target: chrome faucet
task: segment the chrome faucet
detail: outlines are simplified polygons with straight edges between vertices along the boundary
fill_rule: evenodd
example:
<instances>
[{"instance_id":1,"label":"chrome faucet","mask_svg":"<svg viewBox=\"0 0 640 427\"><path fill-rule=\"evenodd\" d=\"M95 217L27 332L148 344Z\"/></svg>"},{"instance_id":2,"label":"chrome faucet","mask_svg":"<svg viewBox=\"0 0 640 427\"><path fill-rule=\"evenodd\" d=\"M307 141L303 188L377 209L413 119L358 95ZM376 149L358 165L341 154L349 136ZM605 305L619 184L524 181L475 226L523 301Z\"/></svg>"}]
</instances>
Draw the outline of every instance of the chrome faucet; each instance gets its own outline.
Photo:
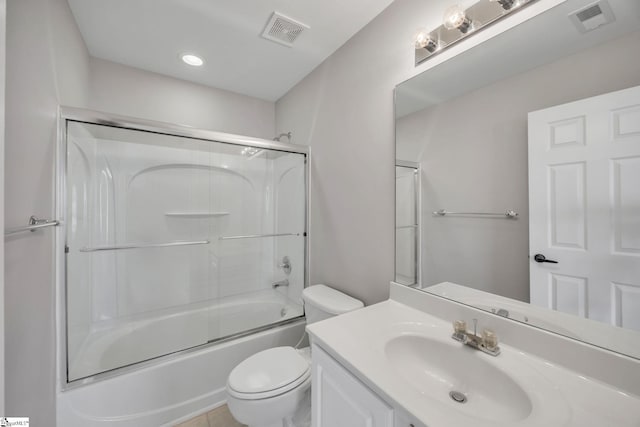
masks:
<instances>
[{"instance_id":1,"label":"chrome faucet","mask_svg":"<svg viewBox=\"0 0 640 427\"><path fill-rule=\"evenodd\" d=\"M454 330L452 338L463 343L464 344L484 352L493 356L497 356L500 354L500 350L497 337L494 332L488 329L484 329L481 335L477 335L477 319L472 319L474 324L473 332L467 331L466 322L462 320L457 320L453 322Z\"/></svg>"},{"instance_id":2,"label":"chrome faucet","mask_svg":"<svg viewBox=\"0 0 640 427\"><path fill-rule=\"evenodd\" d=\"M275 290L276 289L279 287L285 286L289 286L289 282L288 279L283 279L285 280L278 281L272 284L272 286Z\"/></svg>"}]
</instances>

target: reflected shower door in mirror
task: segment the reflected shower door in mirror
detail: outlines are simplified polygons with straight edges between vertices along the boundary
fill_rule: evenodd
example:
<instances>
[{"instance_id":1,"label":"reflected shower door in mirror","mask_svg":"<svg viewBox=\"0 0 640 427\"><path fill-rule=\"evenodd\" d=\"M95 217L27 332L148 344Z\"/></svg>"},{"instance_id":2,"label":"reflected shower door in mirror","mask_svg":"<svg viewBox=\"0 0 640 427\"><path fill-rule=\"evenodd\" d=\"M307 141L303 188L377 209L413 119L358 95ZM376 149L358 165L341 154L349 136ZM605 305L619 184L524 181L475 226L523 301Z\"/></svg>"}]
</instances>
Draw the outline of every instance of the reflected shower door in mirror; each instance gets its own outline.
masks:
<instances>
[{"instance_id":1,"label":"reflected shower door in mirror","mask_svg":"<svg viewBox=\"0 0 640 427\"><path fill-rule=\"evenodd\" d=\"M396 238L395 243L396 259L395 282L411 286L419 284L419 266L418 259L419 249L418 244L419 222L418 202L419 196L419 165L411 162L396 162Z\"/></svg>"},{"instance_id":2,"label":"reflected shower door in mirror","mask_svg":"<svg viewBox=\"0 0 640 427\"><path fill-rule=\"evenodd\" d=\"M396 159L418 163L421 169L419 207L419 286L426 290L640 359L640 186L640 54L640 3L621 0L607 0L616 19L592 31L580 31L570 17L593 1L569 0L412 78L396 87Z\"/></svg>"},{"instance_id":3,"label":"reflected shower door in mirror","mask_svg":"<svg viewBox=\"0 0 640 427\"><path fill-rule=\"evenodd\" d=\"M65 124L64 158L65 206L65 264L67 381L71 382L292 319L303 315L301 295L305 282L306 250L306 153L267 148L273 142L257 141L263 146L251 146L161 133L163 128L150 131L66 119ZM284 256L290 268L283 268Z\"/></svg>"}]
</instances>

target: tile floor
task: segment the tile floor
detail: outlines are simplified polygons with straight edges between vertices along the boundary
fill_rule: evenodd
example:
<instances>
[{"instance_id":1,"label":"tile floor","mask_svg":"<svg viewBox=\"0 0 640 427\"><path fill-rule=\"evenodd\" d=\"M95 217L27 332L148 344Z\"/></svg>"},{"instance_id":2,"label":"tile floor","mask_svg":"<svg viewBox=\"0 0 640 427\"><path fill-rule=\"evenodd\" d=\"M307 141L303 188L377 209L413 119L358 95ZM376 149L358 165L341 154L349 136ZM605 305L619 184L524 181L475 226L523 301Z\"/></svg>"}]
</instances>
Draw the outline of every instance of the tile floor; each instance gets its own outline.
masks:
<instances>
[{"instance_id":1,"label":"tile floor","mask_svg":"<svg viewBox=\"0 0 640 427\"><path fill-rule=\"evenodd\" d=\"M207 413L202 414L198 416L180 424L174 427L243 427L244 425L239 423L233 418L228 409L226 404Z\"/></svg>"}]
</instances>

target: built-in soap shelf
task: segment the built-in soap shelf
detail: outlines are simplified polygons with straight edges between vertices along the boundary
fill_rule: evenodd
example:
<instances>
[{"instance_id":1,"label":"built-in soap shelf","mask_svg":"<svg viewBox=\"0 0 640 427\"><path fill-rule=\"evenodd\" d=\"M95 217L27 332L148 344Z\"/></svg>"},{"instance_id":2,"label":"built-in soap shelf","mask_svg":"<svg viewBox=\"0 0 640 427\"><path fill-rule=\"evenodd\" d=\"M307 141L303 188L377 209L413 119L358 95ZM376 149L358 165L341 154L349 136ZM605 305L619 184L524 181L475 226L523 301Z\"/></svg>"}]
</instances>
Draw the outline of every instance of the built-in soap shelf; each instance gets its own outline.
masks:
<instances>
[{"instance_id":1,"label":"built-in soap shelf","mask_svg":"<svg viewBox=\"0 0 640 427\"><path fill-rule=\"evenodd\" d=\"M216 212L165 212L165 216L169 217L182 218L194 218L196 219L201 218L220 217L224 216L229 215L229 212L221 211Z\"/></svg>"}]
</instances>

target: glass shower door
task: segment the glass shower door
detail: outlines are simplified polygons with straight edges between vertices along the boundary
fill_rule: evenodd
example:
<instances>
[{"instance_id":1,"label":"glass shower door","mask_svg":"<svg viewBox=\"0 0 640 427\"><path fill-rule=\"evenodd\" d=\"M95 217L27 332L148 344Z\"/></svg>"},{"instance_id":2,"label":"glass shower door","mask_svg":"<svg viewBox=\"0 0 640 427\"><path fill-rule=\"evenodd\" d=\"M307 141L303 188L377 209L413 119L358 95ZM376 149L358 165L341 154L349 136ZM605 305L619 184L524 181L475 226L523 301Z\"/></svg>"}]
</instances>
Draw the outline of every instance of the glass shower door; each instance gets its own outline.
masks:
<instances>
[{"instance_id":1,"label":"glass shower door","mask_svg":"<svg viewBox=\"0 0 640 427\"><path fill-rule=\"evenodd\" d=\"M66 346L68 382L74 381L292 319L303 314L300 298L305 281L306 213L306 154L268 149L71 120L66 120L65 228L66 310ZM292 269L286 274L281 261L287 255Z\"/></svg>"},{"instance_id":2,"label":"glass shower door","mask_svg":"<svg viewBox=\"0 0 640 427\"><path fill-rule=\"evenodd\" d=\"M213 166L224 172L212 174L212 192L218 195L219 210L227 213L226 221L220 222L212 246L212 258L215 262L218 285L219 310L210 311L210 341L249 331L303 315L301 295L304 286L306 233L305 228L306 203L305 155L274 150L244 147L230 152L218 152L213 158Z\"/></svg>"}]
</instances>

